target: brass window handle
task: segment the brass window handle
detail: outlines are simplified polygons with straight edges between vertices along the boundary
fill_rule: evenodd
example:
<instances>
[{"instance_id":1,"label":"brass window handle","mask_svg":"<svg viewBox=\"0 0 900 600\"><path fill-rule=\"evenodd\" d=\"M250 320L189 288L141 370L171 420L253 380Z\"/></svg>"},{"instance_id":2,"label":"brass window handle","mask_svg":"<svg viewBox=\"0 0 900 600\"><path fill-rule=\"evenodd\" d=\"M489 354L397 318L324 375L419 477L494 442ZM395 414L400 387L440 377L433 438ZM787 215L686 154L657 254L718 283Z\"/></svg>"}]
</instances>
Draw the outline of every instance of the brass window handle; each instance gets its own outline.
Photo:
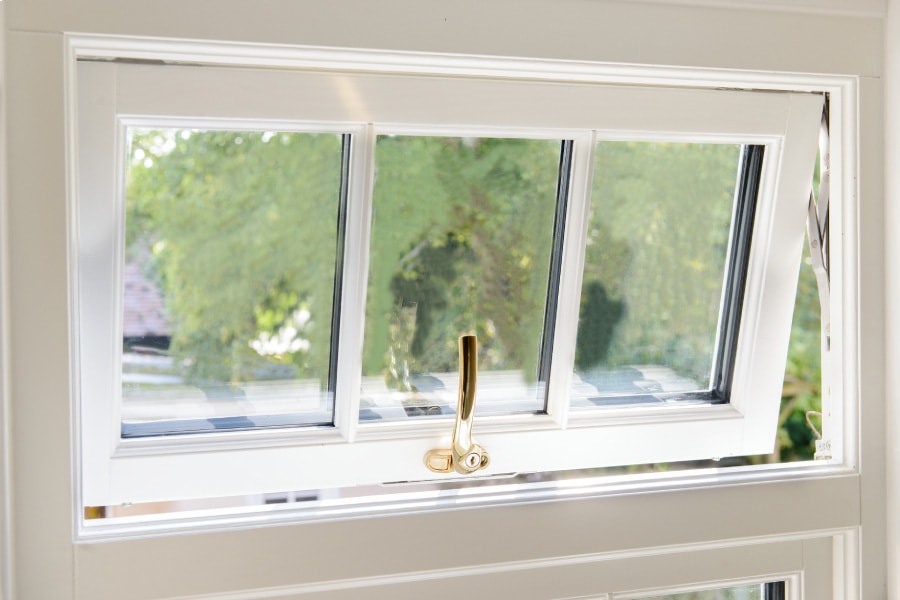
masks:
<instances>
[{"instance_id":1,"label":"brass window handle","mask_svg":"<svg viewBox=\"0 0 900 600\"><path fill-rule=\"evenodd\" d=\"M425 454L424 461L428 469L437 473L449 473L455 470L457 473L468 474L487 467L489 463L489 454L472 440L477 374L477 340L475 335L466 335L459 338L459 357L460 373L458 403L451 449L432 449Z\"/></svg>"}]
</instances>

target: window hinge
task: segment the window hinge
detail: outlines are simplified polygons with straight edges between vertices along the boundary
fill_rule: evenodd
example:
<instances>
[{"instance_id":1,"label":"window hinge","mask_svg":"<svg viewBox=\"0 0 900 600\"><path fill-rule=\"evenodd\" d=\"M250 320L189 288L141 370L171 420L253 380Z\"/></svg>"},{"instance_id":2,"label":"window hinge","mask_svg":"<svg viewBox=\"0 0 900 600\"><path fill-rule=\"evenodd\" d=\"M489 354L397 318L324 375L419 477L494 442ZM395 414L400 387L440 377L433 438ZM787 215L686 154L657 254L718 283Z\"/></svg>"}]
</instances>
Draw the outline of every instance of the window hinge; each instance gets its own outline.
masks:
<instances>
[{"instance_id":1,"label":"window hinge","mask_svg":"<svg viewBox=\"0 0 900 600\"><path fill-rule=\"evenodd\" d=\"M830 172L828 106L826 99L821 122L819 141L820 173L818 199L812 184L808 204L807 227L811 265L816 278L819 295L822 329L823 348L825 352L830 351L830 275L829 252L829 204Z\"/></svg>"},{"instance_id":2,"label":"window hinge","mask_svg":"<svg viewBox=\"0 0 900 600\"><path fill-rule=\"evenodd\" d=\"M817 460L828 460L832 458L832 443L830 439L824 439L818 428L814 424L811 419L814 414L821 419L824 415L818 411L807 411L805 416L808 425L816 437L814 459Z\"/></svg>"}]
</instances>

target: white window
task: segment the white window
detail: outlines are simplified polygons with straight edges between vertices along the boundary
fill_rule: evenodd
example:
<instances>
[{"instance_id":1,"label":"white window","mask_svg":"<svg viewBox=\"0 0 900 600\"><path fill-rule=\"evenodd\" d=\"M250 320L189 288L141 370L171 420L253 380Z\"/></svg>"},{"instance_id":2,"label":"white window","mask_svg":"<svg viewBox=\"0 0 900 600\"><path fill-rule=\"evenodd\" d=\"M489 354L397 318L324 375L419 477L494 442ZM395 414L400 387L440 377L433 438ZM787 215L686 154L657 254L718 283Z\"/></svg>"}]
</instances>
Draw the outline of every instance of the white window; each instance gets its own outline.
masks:
<instances>
[{"instance_id":1,"label":"white window","mask_svg":"<svg viewBox=\"0 0 900 600\"><path fill-rule=\"evenodd\" d=\"M77 308L82 495L87 506L455 477L425 468L426 452L449 447L456 402L455 337L479 332L482 352L473 436L491 457L485 475L763 454L773 447L823 95L531 80L521 77L434 76L350 70L286 70L78 62ZM162 285L165 302L125 291ZM148 191L158 184L158 196L128 197L132 185ZM652 172L633 173L636 164L656 164ZM671 189L677 174L691 189ZM202 149L219 147L215 160Z\"/></svg>"}]
</instances>

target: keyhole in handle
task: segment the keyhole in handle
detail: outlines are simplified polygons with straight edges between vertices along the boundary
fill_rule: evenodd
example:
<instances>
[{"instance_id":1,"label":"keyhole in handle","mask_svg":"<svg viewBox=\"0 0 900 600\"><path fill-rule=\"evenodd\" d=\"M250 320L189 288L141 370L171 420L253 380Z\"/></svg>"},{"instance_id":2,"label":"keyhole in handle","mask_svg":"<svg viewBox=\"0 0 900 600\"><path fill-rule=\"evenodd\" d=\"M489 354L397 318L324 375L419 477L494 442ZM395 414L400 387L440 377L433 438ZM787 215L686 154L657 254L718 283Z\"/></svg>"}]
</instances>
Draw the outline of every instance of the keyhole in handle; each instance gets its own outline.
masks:
<instances>
[{"instance_id":1,"label":"keyhole in handle","mask_svg":"<svg viewBox=\"0 0 900 600\"><path fill-rule=\"evenodd\" d=\"M474 452L466 455L465 462L466 466L470 469L474 469L480 466L482 461L479 454Z\"/></svg>"}]
</instances>

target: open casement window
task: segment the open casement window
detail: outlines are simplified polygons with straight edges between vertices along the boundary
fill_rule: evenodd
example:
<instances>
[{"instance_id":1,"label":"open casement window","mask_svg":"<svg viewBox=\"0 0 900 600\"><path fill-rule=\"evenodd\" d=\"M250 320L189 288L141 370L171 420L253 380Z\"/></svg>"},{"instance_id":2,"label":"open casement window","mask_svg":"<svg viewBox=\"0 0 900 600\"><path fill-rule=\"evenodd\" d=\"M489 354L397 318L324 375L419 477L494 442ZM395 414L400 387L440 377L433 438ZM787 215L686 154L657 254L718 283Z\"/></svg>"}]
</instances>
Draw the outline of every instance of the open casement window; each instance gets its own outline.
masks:
<instances>
[{"instance_id":1,"label":"open casement window","mask_svg":"<svg viewBox=\"0 0 900 600\"><path fill-rule=\"evenodd\" d=\"M473 435L492 459L479 476L759 454L772 452L822 104L821 95L456 77L79 62L78 71L77 305L82 492L85 506L460 477L430 472L422 459L432 449L449 447L457 396L457 336L477 333L480 365Z\"/></svg>"}]
</instances>

